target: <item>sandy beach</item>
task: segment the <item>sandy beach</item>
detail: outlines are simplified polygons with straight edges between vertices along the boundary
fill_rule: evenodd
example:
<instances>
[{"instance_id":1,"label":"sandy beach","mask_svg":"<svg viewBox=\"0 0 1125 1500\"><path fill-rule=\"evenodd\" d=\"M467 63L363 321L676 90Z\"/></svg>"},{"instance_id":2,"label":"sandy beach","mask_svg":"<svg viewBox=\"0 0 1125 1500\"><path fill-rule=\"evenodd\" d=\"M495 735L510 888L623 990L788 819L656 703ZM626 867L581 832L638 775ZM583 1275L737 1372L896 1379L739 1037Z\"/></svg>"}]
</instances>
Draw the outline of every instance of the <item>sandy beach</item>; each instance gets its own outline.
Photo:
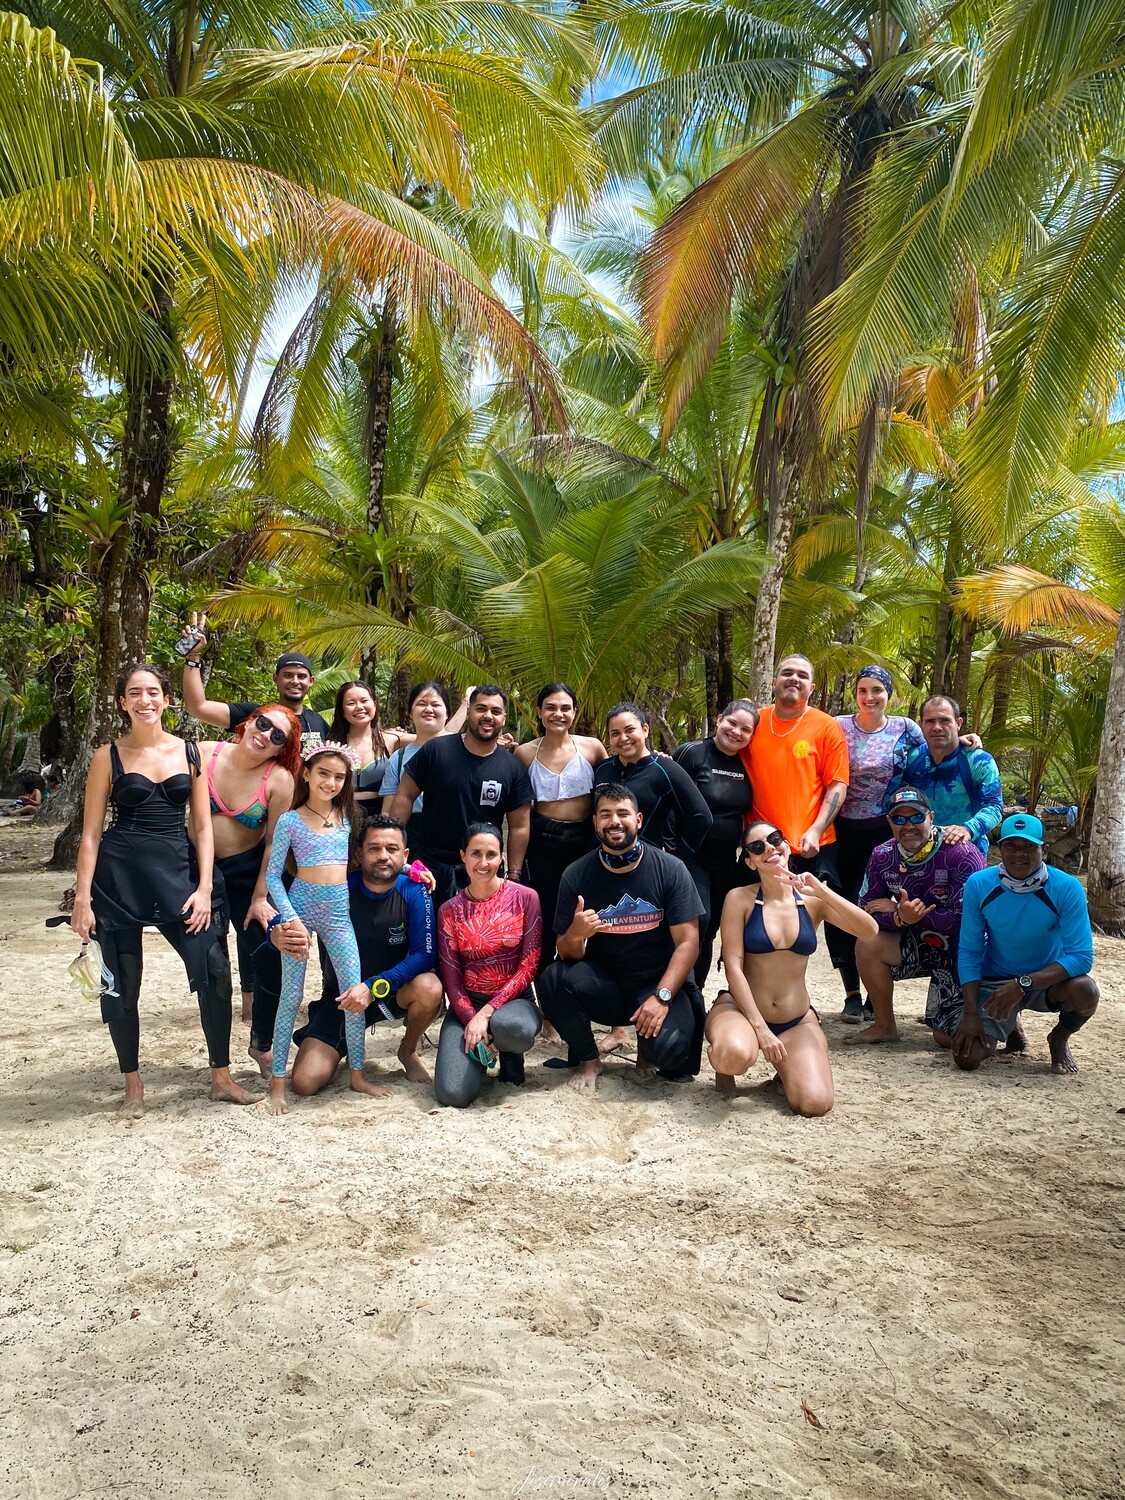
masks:
<instances>
[{"instance_id":1,"label":"sandy beach","mask_svg":"<svg viewBox=\"0 0 1125 1500\"><path fill-rule=\"evenodd\" d=\"M339 1084L281 1118L208 1102L203 1036L178 961L154 933L147 941L141 1056L150 1109L138 1123L118 1122L119 1077L99 1015L64 980L77 943L68 930L44 931L68 880L29 862L48 847L41 833L0 832L0 1414L0 1495L65 1500L96 1496L472 1496L593 1492L658 1497L986 1497L1116 1499L1125 1493L1122 1408L1125 1079L1125 943L1097 942L1102 1008L1074 1044L1082 1075L1064 1080L1048 1072L1045 1017L1029 1019L1030 1054L960 1076L917 1024L925 986L899 987L900 1045L870 1050L851 1047L823 944L810 975L833 1050L837 1108L823 1121L791 1118L762 1063L736 1102L719 1099L707 1071L693 1086L636 1080L628 1059L611 1060L596 1100L578 1099L531 1053L524 1091L492 1086L470 1111L437 1110L429 1090L405 1082L394 1057L399 1031L369 1033L368 1054L394 1091L390 1101L360 1100ZM235 1076L262 1090L235 1019Z\"/></svg>"}]
</instances>

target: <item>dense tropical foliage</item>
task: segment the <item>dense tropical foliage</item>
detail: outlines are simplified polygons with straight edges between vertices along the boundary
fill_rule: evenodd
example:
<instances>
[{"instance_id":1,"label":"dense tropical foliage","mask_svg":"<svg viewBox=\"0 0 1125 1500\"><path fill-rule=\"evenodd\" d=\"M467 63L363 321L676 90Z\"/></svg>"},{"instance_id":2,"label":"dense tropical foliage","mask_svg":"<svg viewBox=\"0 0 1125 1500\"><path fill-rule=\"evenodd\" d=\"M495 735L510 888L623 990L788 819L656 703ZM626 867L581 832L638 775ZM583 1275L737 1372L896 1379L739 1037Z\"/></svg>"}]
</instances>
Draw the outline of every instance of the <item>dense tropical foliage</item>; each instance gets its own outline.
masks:
<instances>
[{"instance_id":1,"label":"dense tropical foliage","mask_svg":"<svg viewBox=\"0 0 1125 1500\"><path fill-rule=\"evenodd\" d=\"M702 729L734 691L764 691L775 648L800 645L815 661L824 702L842 704L850 670L873 656L894 668L908 706L933 688L953 692L1001 761L1009 794L1078 808L1077 848L1090 844L1092 907L1103 926L1125 931L1125 634L1124 426L1120 418L1125 323L1125 18L1110 0L903 0L883 5L811 0L440 0L353 6L345 0L276 0L215 10L193 0L60 0L0 16L0 773L42 755L71 773L55 814L65 820L91 748L113 725L112 681L123 660L148 654L166 661L185 609L209 603L220 630L212 691L239 697L267 689L270 652L297 641L321 658L320 695L361 662L398 708L412 673L510 683L523 729L541 681L571 679L589 724L624 690L644 697L665 740Z\"/></svg>"}]
</instances>

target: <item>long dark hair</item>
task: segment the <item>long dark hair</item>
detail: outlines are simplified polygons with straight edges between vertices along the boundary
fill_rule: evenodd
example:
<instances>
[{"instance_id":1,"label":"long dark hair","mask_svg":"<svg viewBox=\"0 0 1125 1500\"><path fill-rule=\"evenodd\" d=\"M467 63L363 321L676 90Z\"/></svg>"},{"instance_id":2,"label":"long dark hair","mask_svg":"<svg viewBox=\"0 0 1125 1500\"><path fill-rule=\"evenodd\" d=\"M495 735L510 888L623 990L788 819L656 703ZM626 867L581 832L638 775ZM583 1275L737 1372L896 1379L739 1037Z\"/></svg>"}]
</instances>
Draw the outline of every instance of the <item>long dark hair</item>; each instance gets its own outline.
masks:
<instances>
[{"instance_id":1,"label":"long dark hair","mask_svg":"<svg viewBox=\"0 0 1125 1500\"><path fill-rule=\"evenodd\" d=\"M345 694L354 687L367 691L375 706L375 715L369 727L372 742L379 755L384 759L388 757L389 751L379 723L379 700L374 690L365 680L345 681L338 689L335 700L334 713L329 737L336 742L347 744L351 727L344 714L343 703Z\"/></svg>"}]
</instances>

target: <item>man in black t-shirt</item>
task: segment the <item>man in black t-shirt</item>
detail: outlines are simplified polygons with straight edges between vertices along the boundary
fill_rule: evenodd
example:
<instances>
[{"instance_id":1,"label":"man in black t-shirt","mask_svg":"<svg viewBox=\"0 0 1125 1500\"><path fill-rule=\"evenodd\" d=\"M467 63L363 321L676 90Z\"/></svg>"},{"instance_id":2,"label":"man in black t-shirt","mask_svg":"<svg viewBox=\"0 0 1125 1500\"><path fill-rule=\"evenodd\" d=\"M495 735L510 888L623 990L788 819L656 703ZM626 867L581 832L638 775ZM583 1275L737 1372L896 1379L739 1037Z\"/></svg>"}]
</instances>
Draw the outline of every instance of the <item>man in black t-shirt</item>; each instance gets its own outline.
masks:
<instances>
[{"instance_id":1,"label":"man in black t-shirt","mask_svg":"<svg viewBox=\"0 0 1125 1500\"><path fill-rule=\"evenodd\" d=\"M488 821L501 830L507 817L507 876L519 880L530 831L530 812L534 795L528 772L512 753L496 744L505 724L507 700L499 686L488 684L474 688L470 694L464 735L441 735L425 743L404 766L388 814L406 822L418 795L424 793L420 819L421 837L415 841L414 854L430 868L436 878L435 903L449 899L466 879L459 855L467 827L474 822Z\"/></svg>"},{"instance_id":2,"label":"man in black t-shirt","mask_svg":"<svg viewBox=\"0 0 1125 1500\"><path fill-rule=\"evenodd\" d=\"M700 1067L704 1006L691 976L698 949L702 904L688 871L678 858L640 840L641 817L633 793L621 784L596 787L594 821L599 848L571 865L563 876L554 924L560 961L546 968L537 984L543 1010L568 1045L568 1062L578 1070L572 1086L593 1091L602 1065L590 1022L613 1026L634 1025L638 1036L638 1068L656 1068L669 1079L696 1076Z\"/></svg>"},{"instance_id":3,"label":"man in black t-shirt","mask_svg":"<svg viewBox=\"0 0 1125 1500\"><path fill-rule=\"evenodd\" d=\"M277 692L276 701L292 711L301 722L304 742L329 738L330 726L318 712L305 706L305 700L311 690L314 680L312 665L308 658L297 652L286 652L278 659L274 676ZM184 660L183 692L185 709L198 721L233 731L261 706L256 702L231 703L207 699L202 679L201 658L207 647L207 638L201 635ZM199 630L205 625L206 615L199 619ZM192 629L197 619L192 615Z\"/></svg>"}]
</instances>

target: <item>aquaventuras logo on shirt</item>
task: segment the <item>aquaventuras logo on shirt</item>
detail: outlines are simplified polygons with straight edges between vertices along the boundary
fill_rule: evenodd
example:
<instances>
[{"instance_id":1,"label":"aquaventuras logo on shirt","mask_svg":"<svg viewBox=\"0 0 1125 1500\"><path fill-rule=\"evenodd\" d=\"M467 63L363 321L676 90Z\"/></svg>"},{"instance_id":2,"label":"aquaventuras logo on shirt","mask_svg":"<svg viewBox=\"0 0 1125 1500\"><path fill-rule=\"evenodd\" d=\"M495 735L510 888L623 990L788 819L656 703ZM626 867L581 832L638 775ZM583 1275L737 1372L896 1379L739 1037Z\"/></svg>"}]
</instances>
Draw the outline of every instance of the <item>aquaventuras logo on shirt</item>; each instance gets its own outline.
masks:
<instances>
[{"instance_id":1,"label":"aquaventuras logo on shirt","mask_svg":"<svg viewBox=\"0 0 1125 1500\"><path fill-rule=\"evenodd\" d=\"M627 895L613 905L599 910L598 914L603 930L625 934L630 934L652 930L660 926L664 916L663 910L646 901Z\"/></svg>"}]
</instances>

